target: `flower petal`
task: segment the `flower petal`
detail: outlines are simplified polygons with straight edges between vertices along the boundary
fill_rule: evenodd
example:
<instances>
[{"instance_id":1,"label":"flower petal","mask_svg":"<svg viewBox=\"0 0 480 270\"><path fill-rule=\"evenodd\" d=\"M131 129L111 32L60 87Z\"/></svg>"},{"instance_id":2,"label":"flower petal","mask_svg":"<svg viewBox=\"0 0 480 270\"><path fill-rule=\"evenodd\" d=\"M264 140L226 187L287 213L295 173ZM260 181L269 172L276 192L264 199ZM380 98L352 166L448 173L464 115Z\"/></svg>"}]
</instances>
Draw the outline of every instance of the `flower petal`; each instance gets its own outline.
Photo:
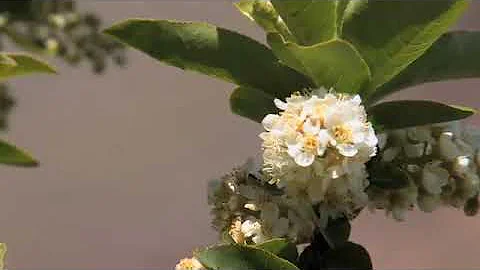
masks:
<instances>
[{"instance_id":1,"label":"flower petal","mask_svg":"<svg viewBox=\"0 0 480 270\"><path fill-rule=\"evenodd\" d=\"M286 110L288 108L288 104L287 103L282 101L279 99L274 99L274 103L277 108L281 110Z\"/></svg>"},{"instance_id":2,"label":"flower petal","mask_svg":"<svg viewBox=\"0 0 480 270\"><path fill-rule=\"evenodd\" d=\"M355 156L358 152L358 150L356 146L351 144L340 144L336 146L340 154L347 157L351 157Z\"/></svg>"},{"instance_id":3,"label":"flower petal","mask_svg":"<svg viewBox=\"0 0 480 270\"><path fill-rule=\"evenodd\" d=\"M262 121L262 124L265 129L265 130L270 131L272 130L275 124L281 116L274 114L267 114Z\"/></svg>"},{"instance_id":4,"label":"flower petal","mask_svg":"<svg viewBox=\"0 0 480 270\"><path fill-rule=\"evenodd\" d=\"M316 157L312 154L303 152L298 155L294 157L295 162L299 165L303 167L307 167L311 165Z\"/></svg>"}]
</instances>

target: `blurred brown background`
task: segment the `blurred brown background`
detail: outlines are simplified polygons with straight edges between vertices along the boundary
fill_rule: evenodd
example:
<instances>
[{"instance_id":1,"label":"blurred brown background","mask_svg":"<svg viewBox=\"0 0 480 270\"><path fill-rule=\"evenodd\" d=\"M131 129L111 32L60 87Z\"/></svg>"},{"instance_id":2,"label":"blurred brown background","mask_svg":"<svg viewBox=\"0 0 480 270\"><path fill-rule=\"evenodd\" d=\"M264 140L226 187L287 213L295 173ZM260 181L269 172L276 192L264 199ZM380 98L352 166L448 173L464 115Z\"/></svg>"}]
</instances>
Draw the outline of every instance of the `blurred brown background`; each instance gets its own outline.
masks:
<instances>
[{"instance_id":1,"label":"blurred brown background","mask_svg":"<svg viewBox=\"0 0 480 270\"><path fill-rule=\"evenodd\" d=\"M41 167L34 169L1 168L0 225L0 240L9 244L8 268L78 269L83 268L146 268L171 269L179 258L189 256L192 249L216 242L216 234L211 229L206 197L206 181L220 175L259 151L259 125L231 114L228 107L228 97L234 85L193 73L187 73L159 64L141 53L130 51L128 69L110 69L106 76L94 77L87 68L74 69L53 61L61 72L61 76L37 76L16 80L13 84L18 104L10 119L11 123L7 138L28 149L41 160ZM353 223L353 240L366 246L372 255L377 269L450 268L480 268L480 217L468 218L460 211L446 209L430 214L412 212L405 224L385 218L382 212L373 214L365 212ZM168 19L208 21L263 40L262 31L238 13L229 1L204 1L79 1L83 9L98 12L105 20L105 25L130 17L150 17ZM480 108L479 79L425 85L404 92L396 97L427 98ZM480 2L473 3L458 28L480 29ZM471 120L480 124L478 117ZM480 56L471 61L480 61Z\"/></svg>"}]
</instances>

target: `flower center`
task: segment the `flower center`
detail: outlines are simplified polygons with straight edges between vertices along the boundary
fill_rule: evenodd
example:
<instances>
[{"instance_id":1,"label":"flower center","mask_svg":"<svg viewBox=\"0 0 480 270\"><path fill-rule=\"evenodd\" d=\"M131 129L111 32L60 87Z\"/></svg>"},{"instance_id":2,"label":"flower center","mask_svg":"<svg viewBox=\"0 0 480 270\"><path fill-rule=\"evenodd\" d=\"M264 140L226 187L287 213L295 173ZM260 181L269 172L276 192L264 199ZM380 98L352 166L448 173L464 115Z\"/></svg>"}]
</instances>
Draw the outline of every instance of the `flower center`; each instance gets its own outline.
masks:
<instances>
[{"instance_id":1,"label":"flower center","mask_svg":"<svg viewBox=\"0 0 480 270\"><path fill-rule=\"evenodd\" d=\"M333 128L333 132L335 137L337 141L344 143L348 143L352 141L352 131L348 128L343 125L338 125L334 127Z\"/></svg>"},{"instance_id":2,"label":"flower center","mask_svg":"<svg viewBox=\"0 0 480 270\"><path fill-rule=\"evenodd\" d=\"M306 152L313 153L317 153L316 152L318 148L318 141L316 137L311 135L305 135L304 140L304 145L303 145L305 153Z\"/></svg>"}]
</instances>

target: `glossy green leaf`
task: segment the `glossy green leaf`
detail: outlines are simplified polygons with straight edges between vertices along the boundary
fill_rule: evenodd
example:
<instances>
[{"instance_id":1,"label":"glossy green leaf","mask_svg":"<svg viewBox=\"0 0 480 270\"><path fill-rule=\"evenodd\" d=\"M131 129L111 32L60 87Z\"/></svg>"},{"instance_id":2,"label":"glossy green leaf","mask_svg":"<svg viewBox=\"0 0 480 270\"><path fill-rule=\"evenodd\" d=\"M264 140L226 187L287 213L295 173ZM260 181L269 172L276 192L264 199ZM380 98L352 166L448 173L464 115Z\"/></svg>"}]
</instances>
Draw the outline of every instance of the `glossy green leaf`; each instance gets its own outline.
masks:
<instances>
[{"instance_id":1,"label":"glossy green leaf","mask_svg":"<svg viewBox=\"0 0 480 270\"><path fill-rule=\"evenodd\" d=\"M372 88L377 88L390 80L420 56L452 25L465 9L467 5L467 1L433 0L427 1L361 1L357 4L347 9L349 13L344 16L342 38L352 43L366 61L372 73Z\"/></svg>"},{"instance_id":2,"label":"glossy green leaf","mask_svg":"<svg viewBox=\"0 0 480 270\"><path fill-rule=\"evenodd\" d=\"M385 129L394 129L438 123L453 121L463 119L472 115L476 112L469 108L453 106L448 105L431 101L415 100L402 100L400 101L393 101L380 103L368 109L368 114L372 119L374 123Z\"/></svg>"},{"instance_id":3,"label":"glossy green leaf","mask_svg":"<svg viewBox=\"0 0 480 270\"><path fill-rule=\"evenodd\" d=\"M457 31L445 34L430 47L428 51L389 82L380 87L370 98L370 102L373 102L402 89L412 86L424 83L446 80L467 78L480 77L480 61L475 60L480 58L480 32L460 31Z\"/></svg>"},{"instance_id":4,"label":"glossy green leaf","mask_svg":"<svg viewBox=\"0 0 480 270\"><path fill-rule=\"evenodd\" d=\"M9 53L4 55L3 59L1 59L0 68L0 80L4 80L9 79L16 76L20 76L35 73L43 73L52 74L56 73L55 69L44 62L40 60L36 59L31 56L24 54Z\"/></svg>"},{"instance_id":5,"label":"glossy green leaf","mask_svg":"<svg viewBox=\"0 0 480 270\"><path fill-rule=\"evenodd\" d=\"M3 164L16 166L31 167L38 165L38 163L33 157L23 150L20 149L15 146L8 143L0 139L0 164Z\"/></svg>"},{"instance_id":6,"label":"glossy green leaf","mask_svg":"<svg viewBox=\"0 0 480 270\"><path fill-rule=\"evenodd\" d=\"M268 42L279 59L287 65L309 76L313 79L317 86L322 87L329 88L333 87L337 92L356 93L360 91L363 86L369 82L370 77L369 68L355 49L346 41L335 39L324 43L320 43L312 46L302 46L289 42L285 42L279 34L274 33L270 33L267 37Z\"/></svg>"},{"instance_id":7,"label":"glossy green leaf","mask_svg":"<svg viewBox=\"0 0 480 270\"><path fill-rule=\"evenodd\" d=\"M105 30L106 33L162 62L184 69L196 71L210 76L219 78L239 85L253 87L279 97L283 97L294 91L307 87L312 84L309 79L288 67L282 65L268 48L256 41L246 36L205 23L166 21L162 20L132 19L117 24Z\"/></svg>"},{"instance_id":8,"label":"glossy green leaf","mask_svg":"<svg viewBox=\"0 0 480 270\"><path fill-rule=\"evenodd\" d=\"M230 107L232 112L236 114L247 118L260 123L267 114L273 113L277 113L278 111L274 104L274 97L256 89L245 87L238 87L233 92L230 97Z\"/></svg>"},{"instance_id":9,"label":"glossy green leaf","mask_svg":"<svg viewBox=\"0 0 480 270\"><path fill-rule=\"evenodd\" d=\"M292 34L273 6L270 1L262 0L243 0L234 4L240 12L244 15L251 20L255 22L267 32L277 32L283 36L287 40L291 41L296 42L296 38Z\"/></svg>"},{"instance_id":10,"label":"glossy green leaf","mask_svg":"<svg viewBox=\"0 0 480 270\"><path fill-rule=\"evenodd\" d=\"M290 262L294 263L296 262L298 257L298 253L296 245L294 243L290 242L286 239L276 238L278 239L272 239L267 241L260 244L255 245L257 248L265 250L279 257L287 260Z\"/></svg>"},{"instance_id":11,"label":"glossy green leaf","mask_svg":"<svg viewBox=\"0 0 480 270\"><path fill-rule=\"evenodd\" d=\"M291 32L296 38L301 45L312 45L330 40L336 36L336 30L337 18L336 14L337 10L337 1L301 0L271 0L271 2Z\"/></svg>"},{"instance_id":12,"label":"glossy green leaf","mask_svg":"<svg viewBox=\"0 0 480 270\"><path fill-rule=\"evenodd\" d=\"M265 270L299 270L296 266L288 261L277 256L267 251L255 247L233 244L231 245L222 245L216 246L197 252L195 256L206 268L211 269L234 270L256 270L260 269Z\"/></svg>"},{"instance_id":13,"label":"glossy green leaf","mask_svg":"<svg viewBox=\"0 0 480 270\"><path fill-rule=\"evenodd\" d=\"M0 270L3 270L5 266L5 260L7 249L7 248L6 244L2 243L0 243Z\"/></svg>"}]
</instances>

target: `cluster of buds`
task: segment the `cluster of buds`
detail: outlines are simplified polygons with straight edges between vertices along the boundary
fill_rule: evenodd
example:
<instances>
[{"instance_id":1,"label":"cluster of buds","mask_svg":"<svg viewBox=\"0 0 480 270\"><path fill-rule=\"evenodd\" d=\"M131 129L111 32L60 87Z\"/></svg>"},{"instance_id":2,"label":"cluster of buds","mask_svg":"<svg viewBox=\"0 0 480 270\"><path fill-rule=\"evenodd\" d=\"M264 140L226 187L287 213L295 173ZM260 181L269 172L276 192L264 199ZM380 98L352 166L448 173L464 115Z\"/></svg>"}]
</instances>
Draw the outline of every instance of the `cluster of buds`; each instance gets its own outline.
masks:
<instances>
[{"instance_id":1,"label":"cluster of buds","mask_svg":"<svg viewBox=\"0 0 480 270\"><path fill-rule=\"evenodd\" d=\"M259 243L275 237L285 237L299 243L309 242L313 235L316 219L314 211L310 204L302 202L296 199L288 198L283 191L274 185L268 184L261 172L254 168L253 160L249 160L245 165L234 170L217 181L210 182L209 195L209 203L212 207L213 226L223 236L228 235L230 239L238 243L247 244Z\"/></svg>"},{"instance_id":2,"label":"cluster of buds","mask_svg":"<svg viewBox=\"0 0 480 270\"><path fill-rule=\"evenodd\" d=\"M376 179L384 179L383 175L372 175L372 184L367 191L369 195L371 209L384 209L398 220L405 220L407 211L417 206L422 211L431 212L442 205L463 208L467 215L475 215L478 210L478 195L480 191L480 179L478 173L480 162L477 146L480 138L480 133L464 125L460 121L448 123L394 130L380 135L380 153L373 166L387 166L393 170L386 171L390 176L390 184L382 188L382 183L376 184Z\"/></svg>"},{"instance_id":3,"label":"cluster of buds","mask_svg":"<svg viewBox=\"0 0 480 270\"><path fill-rule=\"evenodd\" d=\"M0 8L0 38L12 41L25 49L42 52L61 57L70 64L74 65L85 59L92 63L94 73L102 73L107 65L107 61L110 57L117 65L124 65L126 61L124 47L119 43L104 35L99 32L101 21L97 16L91 13L80 13L76 11L75 2L55 0L47 1L36 0L20 1L9 1Z\"/></svg>"}]
</instances>

